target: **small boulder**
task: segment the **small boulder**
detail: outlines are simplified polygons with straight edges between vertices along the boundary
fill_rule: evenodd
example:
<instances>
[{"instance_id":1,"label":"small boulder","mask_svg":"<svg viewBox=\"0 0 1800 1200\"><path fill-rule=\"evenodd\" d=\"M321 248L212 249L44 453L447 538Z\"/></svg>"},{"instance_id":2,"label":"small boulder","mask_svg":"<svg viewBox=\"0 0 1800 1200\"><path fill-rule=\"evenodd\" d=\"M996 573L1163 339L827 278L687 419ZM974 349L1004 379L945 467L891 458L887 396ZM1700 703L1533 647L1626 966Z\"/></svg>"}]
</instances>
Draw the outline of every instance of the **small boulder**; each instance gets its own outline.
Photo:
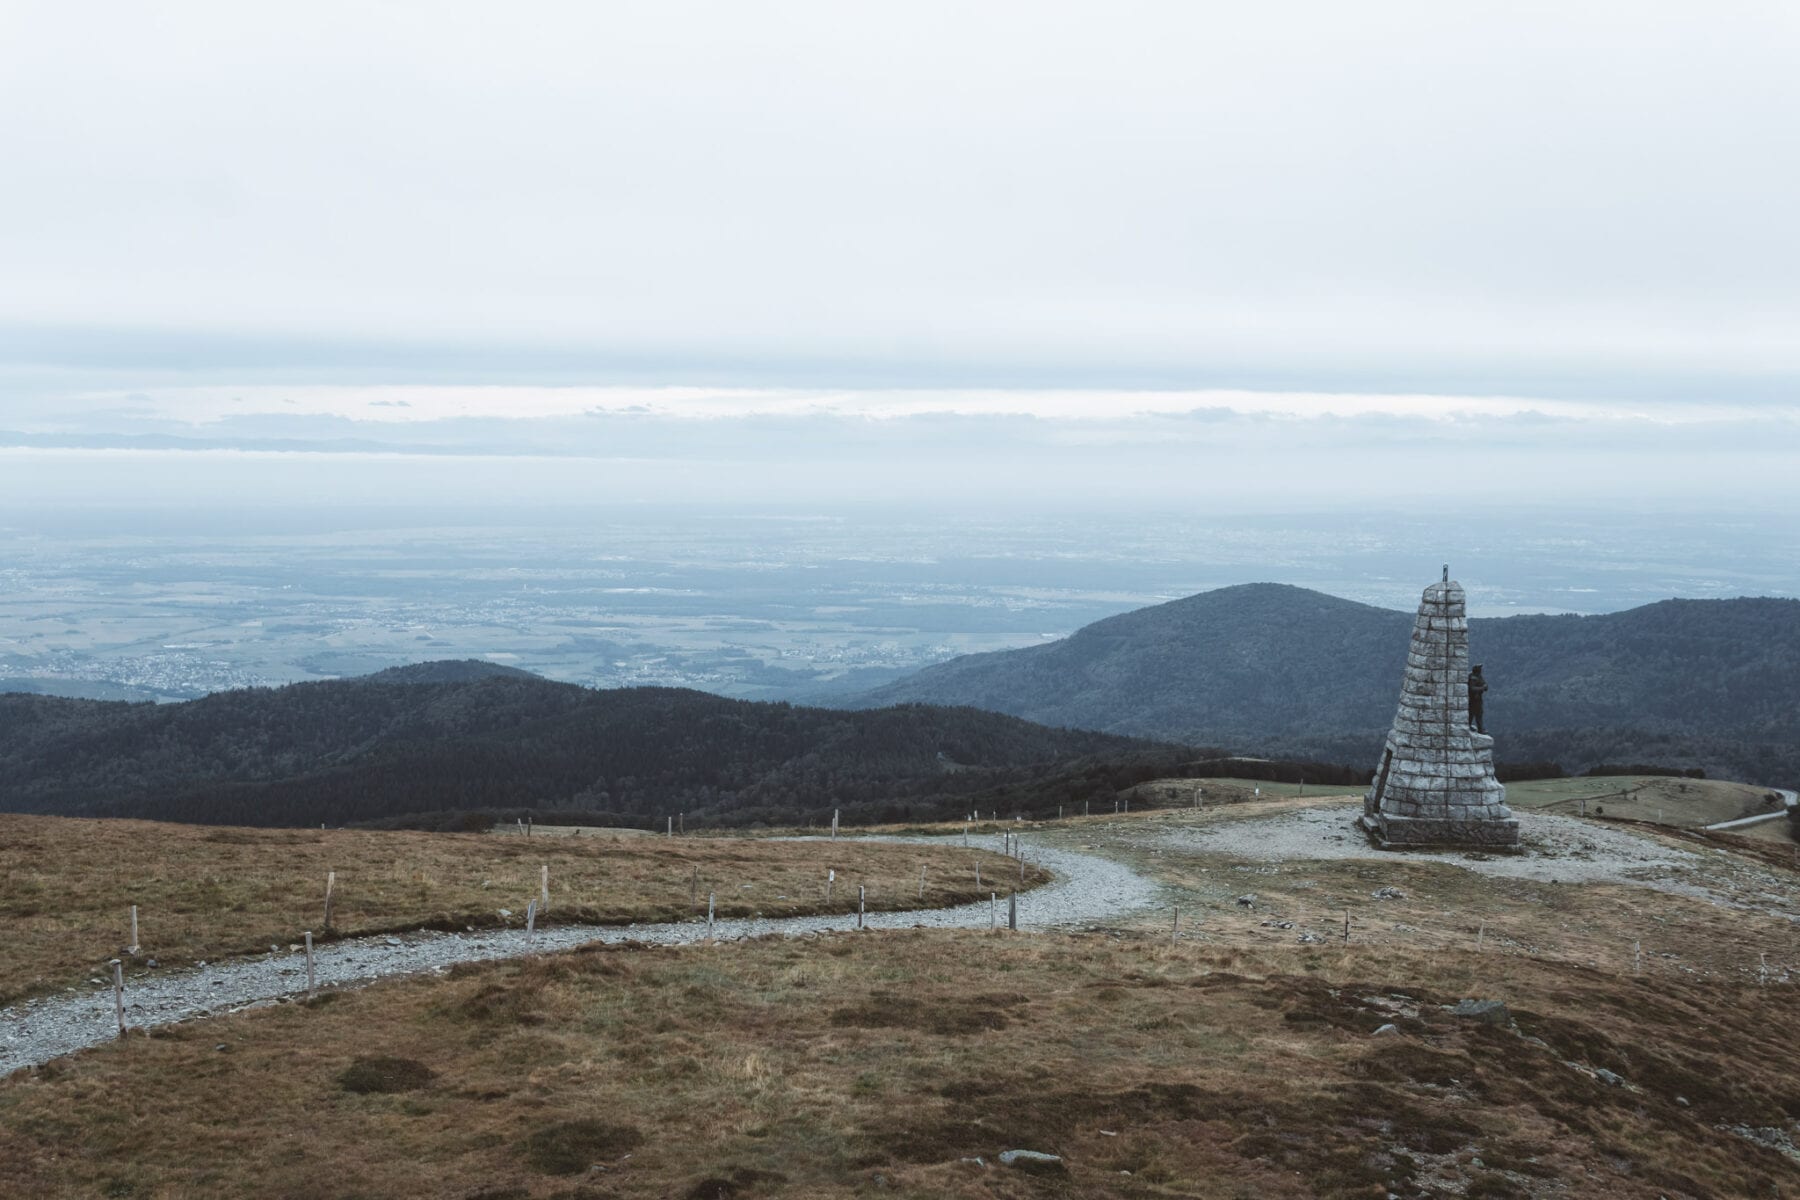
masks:
<instances>
[{"instance_id":1,"label":"small boulder","mask_svg":"<svg viewBox=\"0 0 1800 1200\"><path fill-rule=\"evenodd\" d=\"M1001 1164L1029 1173L1040 1174L1065 1174L1066 1170L1060 1157L1055 1155L1024 1149L1015 1149L1002 1152L998 1157Z\"/></svg>"},{"instance_id":2,"label":"small boulder","mask_svg":"<svg viewBox=\"0 0 1800 1200\"><path fill-rule=\"evenodd\" d=\"M1406 898L1406 894L1400 889L1390 886L1385 886L1375 890L1371 894L1372 898L1379 900L1401 900Z\"/></svg>"},{"instance_id":3,"label":"small boulder","mask_svg":"<svg viewBox=\"0 0 1800 1200\"><path fill-rule=\"evenodd\" d=\"M1453 1011L1456 1016L1496 1026L1503 1026L1510 1022L1510 1013L1504 1002L1496 1000L1465 999L1458 1002Z\"/></svg>"},{"instance_id":4,"label":"small boulder","mask_svg":"<svg viewBox=\"0 0 1800 1200\"><path fill-rule=\"evenodd\" d=\"M1254 893L1236 896L1235 903L1239 906L1249 908L1254 908L1257 898Z\"/></svg>"},{"instance_id":5,"label":"small boulder","mask_svg":"<svg viewBox=\"0 0 1800 1200\"><path fill-rule=\"evenodd\" d=\"M1615 1087L1622 1086L1625 1082L1623 1077L1612 1071L1605 1068L1598 1068L1595 1072L1596 1078L1609 1085Z\"/></svg>"},{"instance_id":6,"label":"small boulder","mask_svg":"<svg viewBox=\"0 0 1800 1200\"><path fill-rule=\"evenodd\" d=\"M1399 1031L1397 1025L1390 1023L1382 1025L1373 1032L1372 1036L1391 1036L1398 1035Z\"/></svg>"}]
</instances>

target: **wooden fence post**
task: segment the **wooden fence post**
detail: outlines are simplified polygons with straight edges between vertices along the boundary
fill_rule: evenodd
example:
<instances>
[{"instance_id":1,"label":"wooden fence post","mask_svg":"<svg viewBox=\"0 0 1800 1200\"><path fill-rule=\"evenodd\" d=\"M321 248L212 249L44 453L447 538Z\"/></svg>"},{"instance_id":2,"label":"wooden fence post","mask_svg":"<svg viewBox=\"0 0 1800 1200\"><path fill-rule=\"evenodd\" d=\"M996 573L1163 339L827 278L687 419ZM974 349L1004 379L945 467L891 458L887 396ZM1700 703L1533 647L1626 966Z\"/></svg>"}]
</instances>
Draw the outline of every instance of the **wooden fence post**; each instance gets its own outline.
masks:
<instances>
[{"instance_id":1,"label":"wooden fence post","mask_svg":"<svg viewBox=\"0 0 1800 1200\"><path fill-rule=\"evenodd\" d=\"M831 828L831 840L837 840L839 824L839 809L834 809L832 817Z\"/></svg>"},{"instance_id":2,"label":"wooden fence post","mask_svg":"<svg viewBox=\"0 0 1800 1200\"><path fill-rule=\"evenodd\" d=\"M548 883L548 865L541 866L540 875L540 909L547 911L550 899Z\"/></svg>"},{"instance_id":3,"label":"wooden fence post","mask_svg":"<svg viewBox=\"0 0 1800 1200\"><path fill-rule=\"evenodd\" d=\"M309 997L316 993L316 982L312 933L309 929L304 934L307 984L307 993Z\"/></svg>"},{"instance_id":4,"label":"wooden fence post","mask_svg":"<svg viewBox=\"0 0 1800 1200\"><path fill-rule=\"evenodd\" d=\"M697 891L699 870L697 863L693 869L690 884L690 907L697 905Z\"/></svg>"},{"instance_id":5,"label":"wooden fence post","mask_svg":"<svg viewBox=\"0 0 1800 1200\"><path fill-rule=\"evenodd\" d=\"M997 893L990 892L990 930L997 930Z\"/></svg>"},{"instance_id":6,"label":"wooden fence post","mask_svg":"<svg viewBox=\"0 0 1800 1200\"><path fill-rule=\"evenodd\" d=\"M1009 892L1009 930L1017 931L1017 915L1016 892Z\"/></svg>"},{"instance_id":7,"label":"wooden fence post","mask_svg":"<svg viewBox=\"0 0 1800 1200\"><path fill-rule=\"evenodd\" d=\"M859 897L857 927L859 929L864 929L866 904L866 886L859 884Z\"/></svg>"},{"instance_id":8,"label":"wooden fence post","mask_svg":"<svg viewBox=\"0 0 1800 1200\"><path fill-rule=\"evenodd\" d=\"M921 904L924 898L926 878L926 867L922 865L920 871L918 894L918 899Z\"/></svg>"},{"instance_id":9,"label":"wooden fence post","mask_svg":"<svg viewBox=\"0 0 1800 1200\"><path fill-rule=\"evenodd\" d=\"M134 954L140 950L138 912L138 906L134 904L131 908L131 933L129 951Z\"/></svg>"},{"instance_id":10,"label":"wooden fence post","mask_svg":"<svg viewBox=\"0 0 1800 1200\"><path fill-rule=\"evenodd\" d=\"M329 932L332 927L332 912L333 896L335 885L335 871L328 871L324 905L324 931Z\"/></svg>"},{"instance_id":11,"label":"wooden fence post","mask_svg":"<svg viewBox=\"0 0 1800 1200\"><path fill-rule=\"evenodd\" d=\"M1172 931L1171 937L1173 941L1178 941L1179 935L1179 907L1175 906L1173 914Z\"/></svg>"},{"instance_id":12,"label":"wooden fence post","mask_svg":"<svg viewBox=\"0 0 1800 1200\"><path fill-rule=\"evenodd\" d=\"M123 988L122 963L118 960L113 960L113 970L115 997L115 1012L118 1030L118 1037L124 1038L127 1033L123 1002Z\"/></svg>"},{"instance_id":13,"label":"wooden fence post","mask_svg":"<svg viewBox=\"0 0 1800 1200\"><path fill-rule=\"evenodd\" d=\"M1351 924L1351 918L1347 909L1344 916L1343 937L1343 944L1347 946L1350 934Z\"/></svg>"},{"instance_id":14,"label":"wooden fence post","mask_svg":"<svg viewBox=\"0 0 1800 1200\"><path fill-rule=\"evenodd\" d=\"M535 899L528 904L527 919L527 939L534 937L537 912L537 903Z\"/></svg>"},{"instance_id":15,"label":"wooden fence post","mask_svg":"<svg viewBox=\"0 0 1800 1200\"><path fill-rule=\"evenodd\" d=\"M671 838L674 836L674 819L671 815L666 818L666 837Z\"/></svg>"},{"instance_id":16,"label":"wooden fence post","mask_svg":"<svg viewBox=\"0 0 1800 1200\"><path fill-rule=\"evenodd\" d=\"M709 892L709 898L707 914L707 936L710 940L714 935L716 900L716 892Z\"/></svg>"}]
</instances>

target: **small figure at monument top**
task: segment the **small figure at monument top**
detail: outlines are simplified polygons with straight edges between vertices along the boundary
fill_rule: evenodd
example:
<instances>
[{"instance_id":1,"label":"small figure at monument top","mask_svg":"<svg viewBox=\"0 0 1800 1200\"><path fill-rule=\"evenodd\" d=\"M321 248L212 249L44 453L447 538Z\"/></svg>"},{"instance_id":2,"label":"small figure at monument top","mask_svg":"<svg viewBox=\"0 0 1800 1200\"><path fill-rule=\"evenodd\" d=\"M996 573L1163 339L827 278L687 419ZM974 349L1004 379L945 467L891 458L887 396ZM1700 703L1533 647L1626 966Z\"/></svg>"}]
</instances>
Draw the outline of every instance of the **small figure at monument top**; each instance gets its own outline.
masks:
<instances>
[{"instance_id":1,"label":"small figure at monument top","mask_svg":"<svg viewBox=\"0 0 1800 1200\"><path fill-rule=\"evenodd\" d=\"M1495 776L1492 758L1493 739L1483 732L1483 694L1488 687L1479 667L1470 669L1465 594L1460 584L1449 579L1446 565L1443 581L1424 590L1412 635L1398 709L1359 824L1380 847L1467 846L1506 850L1519 849L1518 822L1504 802L1505 790Z\"/></svg>"}]
</instances>

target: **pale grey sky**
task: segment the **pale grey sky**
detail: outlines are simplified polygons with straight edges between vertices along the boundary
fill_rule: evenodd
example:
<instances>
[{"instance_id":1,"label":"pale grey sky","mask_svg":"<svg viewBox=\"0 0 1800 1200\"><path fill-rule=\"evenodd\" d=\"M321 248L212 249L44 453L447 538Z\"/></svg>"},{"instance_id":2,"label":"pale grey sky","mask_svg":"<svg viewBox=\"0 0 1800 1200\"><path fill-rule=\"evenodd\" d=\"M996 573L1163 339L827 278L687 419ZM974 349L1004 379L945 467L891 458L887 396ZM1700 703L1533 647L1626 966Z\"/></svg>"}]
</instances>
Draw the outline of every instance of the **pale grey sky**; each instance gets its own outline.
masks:
<instances>
[{"instance_id":1,"label":"pale grey sky","mask_svg":"<svg viewBox=\"0 0 1800 1200\"><path fill-rule=\"evenodd\" d=\"M1509 395L1566 400L1793 405L1800 363L1800 8L1788 2L1630 3L770 3L35 3L13 0L0 10L0 406L77 391L205 383L510 381L1210 389Z\"/></svg>"}]
</instances>

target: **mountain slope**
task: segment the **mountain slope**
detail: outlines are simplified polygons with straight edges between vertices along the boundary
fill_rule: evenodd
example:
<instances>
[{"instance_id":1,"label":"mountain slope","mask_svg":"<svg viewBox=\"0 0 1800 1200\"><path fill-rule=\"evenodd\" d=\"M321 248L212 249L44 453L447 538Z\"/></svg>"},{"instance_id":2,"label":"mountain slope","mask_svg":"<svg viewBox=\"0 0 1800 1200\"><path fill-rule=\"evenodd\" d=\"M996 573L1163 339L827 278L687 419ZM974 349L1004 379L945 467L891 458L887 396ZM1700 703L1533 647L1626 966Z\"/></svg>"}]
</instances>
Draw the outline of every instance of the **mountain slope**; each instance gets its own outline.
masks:
<instances>
[{"instance_id":1,"label":"mountain slope","mask_svg":"<svg viewBox=\"0 0 1800 1200\"><path fill-rule=\"evenodd\" d=\"M793 820L834 807L870 812L897 805L944 806L950 797L1067 773L1096 758L1177 762L1186 751L1099 733L1050 729L994 713L915 706L859 713L740 701L678 689L592 690L519 672L431 664L362 678L219 693L181 704L149 705L0 694L0 809L258 824L342 823L416 813L491 808L576 808L638 821L681 810L704 823Z\"/></svg>"},{"instance_id":2,"label":"mountain slope","mask_svg":"<svg viewBox=\"0 0 1800 1200\"><path fill-rule=\"evenodd\" d=\"M1255 584L1220 589L1096 622L1058 643L953 659L861 697L865 705L907 702L973 705L1038 721L1253 751L1355 762L1371 759L1394 711L1412 617L1286 585ZM1800 772L1800 600L1745 599L1718 601L1668 601L1601 616L1526 616L1472 620L1471 648L1493 685L1488 697L1489 725L1506 759L1553 758L1576 770L1602 760L1668 761L1769 782L1766 776Z\"/></svg>"}]
</instances>

